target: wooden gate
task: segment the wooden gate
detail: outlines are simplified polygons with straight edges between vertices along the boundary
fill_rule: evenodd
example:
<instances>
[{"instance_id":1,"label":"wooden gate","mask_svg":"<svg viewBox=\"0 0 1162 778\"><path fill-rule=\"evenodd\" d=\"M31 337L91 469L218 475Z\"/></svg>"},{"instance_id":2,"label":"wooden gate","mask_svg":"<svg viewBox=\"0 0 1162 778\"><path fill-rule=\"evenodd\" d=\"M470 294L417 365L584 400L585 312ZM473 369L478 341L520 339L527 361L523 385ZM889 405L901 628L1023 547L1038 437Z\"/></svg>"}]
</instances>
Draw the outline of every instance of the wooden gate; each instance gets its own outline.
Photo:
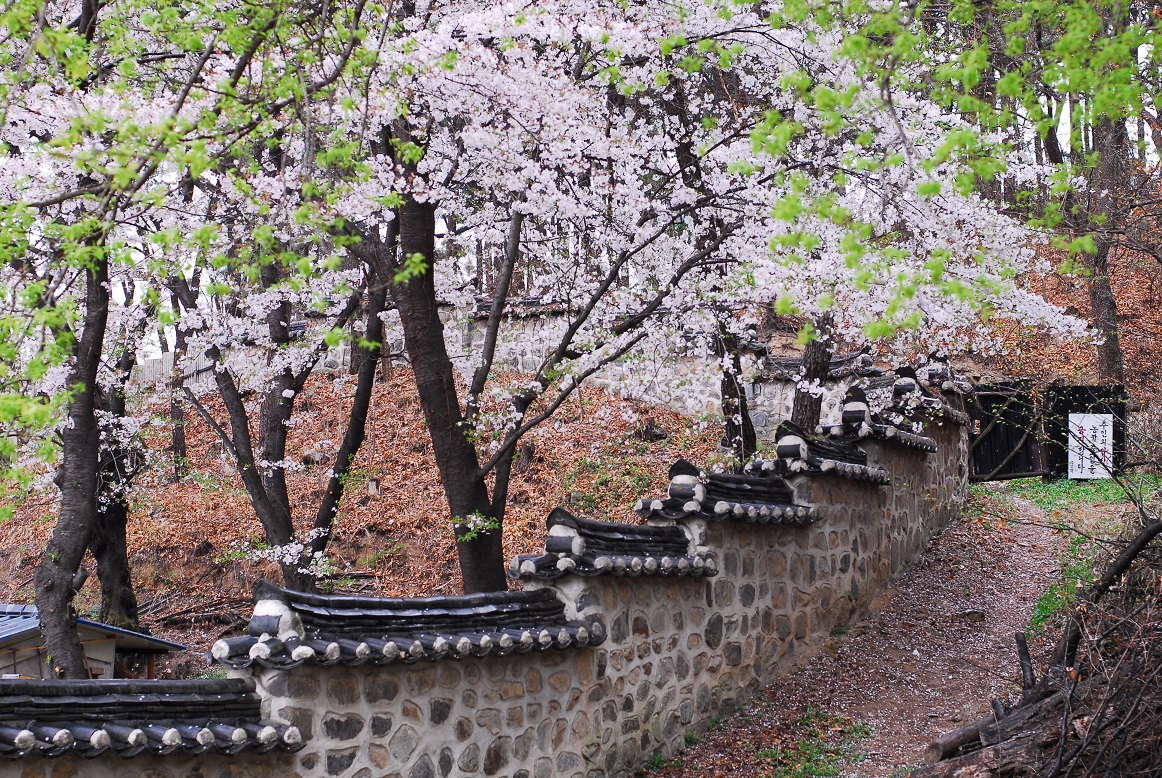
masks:
<instances>
[{"instance_id":1,"label":"wooden gate","mask_svg":"<svg viewBox=\"0 0 1162 778\"><path fill-rule=\"evenodd\" d=\"M1125 465L1125 394L1123 386L1054 386L1041 390L1035 389L1030 379L979 386L968 397L967 408L971 417L970 439L971 449L969 478L973 481L989 481L1028 477L1063 478L1068 475L1069 413L1107 413L1113 416L1113 463L1115 472Z\"/></svg>"},{"instance_id":2,"label":"wooden gate","mask_svg":"<svg viewBox=\"0 0 1162 778\"><path fill-rule=\"evenodd\" d=\"M970 481L987 481L1040 476L1045 475L1041 442L1041 419L1038 399L1031 381L1024 380L977 387L968 397L967 408L971 418L970 438L971 450Z\"/></svg>"}]
</instances>

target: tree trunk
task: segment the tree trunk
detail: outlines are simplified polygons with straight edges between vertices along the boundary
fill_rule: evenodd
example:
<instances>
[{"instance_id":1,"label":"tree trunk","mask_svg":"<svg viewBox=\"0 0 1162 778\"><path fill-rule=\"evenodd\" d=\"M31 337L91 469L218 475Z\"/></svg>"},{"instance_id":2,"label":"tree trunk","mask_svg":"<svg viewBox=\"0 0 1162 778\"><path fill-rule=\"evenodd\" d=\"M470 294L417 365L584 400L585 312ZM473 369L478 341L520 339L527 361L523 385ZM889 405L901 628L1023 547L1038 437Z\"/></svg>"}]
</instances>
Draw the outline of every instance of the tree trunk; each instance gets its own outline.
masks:
<instances>
[{"instance_id":1,"label":"tree trunk","mask_svg":"<svg viewBox=\"0 0 1162 778\"><path fill-rule=\"evenodd\" d=\"M98 404L111 416L103 434L97 519L90 549L96 561L101 593L100 620L106 623L139 632L138 605L132 583L128 557L126 532L128 519L127 490L130 486L137 466L136 452L119 441L118 426L126 414L126 402L123 387L130 376L136 360L136 351L129 342L118 360L115 380L117 384L107 391L98 393Z\"/></svg>"},{"instance_id":2,"label":"tree trunk","mask_svg":"<svg viewBox=\"0 0 1162 778\"><path fill-rule=\"evenodd\" d=\"M815 336L805 347L802 363L802 380L808 382L823 382L828 378L832 349L829 331L830 327L830 317L816 323ZM807 391L797 390L794 399L791 421L810 434L820 422L822 395L814 395Z\"/></svg>"},{"instance_id":3,"label":"tree trunk","mask_svg":"<svg viewBox=\"0 0 1162 778\"><path fill-rule=\"evenodd\" d=\"M1099 384L1124 384L1125 379L1123 359L1119 341L1118 310L1110 279L1109 259L1110 249L1109 241L1099 237L1097 241L1097 251L1091 259L1092 277L1089 284L1092 324L1104 338L1104 342L1096 347L1096 368Z\"/></svg>"},{"instance_id":4,"label":"tree trunk","mask_svg":"<svg viewBox=\"0 0 1162 778\"><path fill-rule=\"evenodd\" d=\"M293 398L283 398L282 393L288 387L285 369L275 379L276 389L268 388L264 396L259 424L261 456L256 460L247 409L234 377L225 366L224 356L216 344L205 351L206 356L216 364L212 374L229 420L228 443L241 479L256 515L262 525L267 542L273 545L284 545L292 539L294 532L284 480L282 487L283 498L278 499L278 479L270 479L258 466L258 460L282 461L285 457L277 452L277 438L268 438L264 435L275 425L279 426L284 451L286 427L280 419L289 418L290 412L270 397L272 393L293 403ZM288 588L309 591L313 589L313 577L299 570L300 564L298 560L280 564L284 583ZM197 308L197 292L182 276L168 280L169 288L179 299L187 311ZM279 308L270 317L282 314L284 318L274 319L275 325L282 328L282 341L278 332L272 331L272 341L285 343L289 338L286 324L289 311ZM269 286L273 281L265 268L262 281ZM204 417L210 417L205 408L194 404ZM272 495L268 488L275 488L276 494ZM278 416L285 410L285 417Z\"/></svg>"},{"instance_id":5,"label":"tree trunk","mask_svg":"<svg viewBox=\"0 0 1162 778\"><path fill-rule=\"evenodd\" d=\"M458 538L466 536L468 519L496 524L495 528L477 532L469 540L456 543L466 592L497 591L507 589L499 522L494 516L474 445L466 435L452 364L447 352L437 304L434 279L435 243L435 205L409 198L399 210L400 247L404 258L420 253L427 261L427 270L403 282L393 284L392 293L401 317L406 348L412 364L415 380L446 498Z\"/></svg>"},{"instance_id":6,"label":"tree trunk","mask_svg":"<svg viewBox=\"0 0 1162 778\"><path fill-rule=\"evenodd\" d=\"M724 328L720 326L718 340L722 351L720 358L730 357L730 368L723 367L720 384L721 394L721 406L724 422L724 433L723 446L731 450L739 468L752 459L757 451L757 438L749 410L742 378L741 356L739 351L737 339Z\"/></svg>"},{"instance_id":7,"label":"tree trunk","mask_svg":"<svg viewBox=\"0 0 1162 778\"><path fill-rule=\"evenodd\" d=\"M62 463L56 479L61 493L60 516L34 577L36 590L35 597L41 621L41 629L47 651L50 674L71 678L87 678L83 652L75 627L72 581L95 531L97 508L100 432L94 409L97 376L108 317L108 261L102 252L94 252L94 266L86 275L86 294L83 330L74 350L75 360L67 384L73 392L66 423L62 431Z\"/></svg>"},{"instance_id":8,"label":"tree trunk","mask_svg":"<svg viewBox=\"0 0 1162 778\"><path fill-rule=\"evenodd\" d=\"M323 551L330 539L334 521L344 490L345 477L350 470L353 461L365 438L367 417L374 386L378 363L383 350L384 328L380 313L386 308L387 282L373 270L369 270L368 301L365 323L364 337L371 344L369 348L361 350L364 355L359 367L356 389L345 434L332 468L327 488L314 521L314 527L325 532L311 541L311 552Z\"/></svg>"},{"instance_id":9,"label":"tree trunk","mask_svg":"<svg viewBox=\"0 0 1162 778\"><path fill-rule=\"evenodd\" d=\"M1105 339L1097 348L1097 365L1098 381L1105 383L1124 383L1124 366L1120 347L1117 304L1110 282L1110 252L1114 237L1102 232L1124 222L1125 216L1119 213L1120 206L1115 194L1126 189L1129 173L1128 166L1129 144L1124 121L1101 118L1093 125L1093 144L1099 156L1090 186L1094 199L1091 209L1091 221L1097 250L1090 259L1091 278L1089 285L1092 324Z\"/></svg>"},{"instance_id":10,"label":"tree trunk","mask_svg":"<svg viewBox=\"0 0 1162 778\"><path fill-rule=\"evenodd\" d=\"M267 491L265 479L256 462L249 427L249 417L240 392L229 370L214 370L215 380L229 419L231 444L238 472L256 515L262 525L267 542L274 546L288 543L293 535L293 523L285 505L271 498ZM280 564L284 582L288 588L304 591L313 590L313 578L299 571L298 561L287 564ZM206 351L208 358L223 365L223 358L218 348L214 346Z\"/></svg>"},{"instance_id":11,"label":"tree trunk","mask_svg":"<svg viewBox=\"0 0 1162 778\"><path fill-rule=\"evenodd\" d=\"M185 476L188 470L188 456L185 432L185 420L183 402L181 397L184 380L180 362L186 355L188 346L188 338L184 330L179 326L175 326L175 344L173 354L173 374L170 380L171 399L170 404L171 433L172 437L173 480L175 483ZM179 302L175 296L171 296L174 312L179 311ZM159 333L161 342L166 343L164 333ZM196 295L199 290L193 290Z\"/></svg>"},{"instance_id":12,"label":"tree trunk","mask_svg":"<svg viewBox=\"0 0 1162 778\"><path fill-rule=\"evenodd\" d=\"M284 367L265 387L258 424L260 459L264 462L276 464L260 466L262 486L268 499L275 508L278 518L267 530L267 541L273 545L284 545L292 541L294 533L293 516L286 479L286 446L289 430L287 423L292 415L296 389L295 376L290 367ZM290 302L284 299L266 315L266 323L272 346L267 356L268 365L280 348L290 343L289 323L291 316ZM278 283L282 274L277 263L273 262L263 267L261 277L264 289L268 289Z\"/></svg>"},{"instance_id":13,"label":"tree trunk","mask_svg":"<svg viewBox=\"0 0 1162 778\"><path fill-rule=\"evenodd\" d=\"M128 511L123 499L117 499L104 506L98 513L96 528L89 547L96 561L101 594L100 621L124 629L140 631L138 604L132 584L130 568L127 552L127 540L126 535Z\"/></svg>"}]
</instances>

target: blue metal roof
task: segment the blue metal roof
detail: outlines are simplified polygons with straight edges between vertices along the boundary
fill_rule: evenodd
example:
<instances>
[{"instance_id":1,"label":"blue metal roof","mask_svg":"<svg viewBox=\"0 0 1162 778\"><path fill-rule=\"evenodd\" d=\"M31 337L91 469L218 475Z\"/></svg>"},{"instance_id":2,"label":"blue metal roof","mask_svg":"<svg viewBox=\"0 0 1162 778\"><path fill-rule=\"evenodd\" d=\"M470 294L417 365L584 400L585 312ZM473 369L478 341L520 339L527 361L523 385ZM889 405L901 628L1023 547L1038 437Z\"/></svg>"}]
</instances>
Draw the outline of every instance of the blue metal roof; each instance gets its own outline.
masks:
<instances>
[{"instance_id":1,"label":"blue metal roof","mask_svg":"<svg viewBox=\"0 0 1162 778\"><path fill-rule=\"evenodd\" d=\"M23 639L39 631L40 623L37 607L33 605L7 604L0 604L0 649L10 642ZM130 649L149 651L174 651L187 649L184 645L84 618L77 618L77 623L95 630L109 634Z\"/></svg>"},{"instance_id":2,"label":"blue metal roof","mask_svg":"<svg viewBox=\"0 0 1162 778\"><path fill-rule=\"evenodd\" d=\"M0 645L11 639L23 637L29 633L39 629L40 623L36 606L32 605L0 604Z\"/></svg>"}]
</instances>

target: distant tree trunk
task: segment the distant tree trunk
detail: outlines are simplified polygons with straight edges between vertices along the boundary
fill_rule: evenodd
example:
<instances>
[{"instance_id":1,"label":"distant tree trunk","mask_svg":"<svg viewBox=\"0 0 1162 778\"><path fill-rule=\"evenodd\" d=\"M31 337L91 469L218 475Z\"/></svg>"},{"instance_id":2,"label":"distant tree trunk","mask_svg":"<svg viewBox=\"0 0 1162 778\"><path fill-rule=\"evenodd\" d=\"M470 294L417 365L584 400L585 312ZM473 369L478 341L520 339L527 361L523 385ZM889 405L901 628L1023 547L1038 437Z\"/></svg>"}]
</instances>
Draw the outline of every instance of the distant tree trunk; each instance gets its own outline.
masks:
<instances>
[{"instance_id":1,"label":"distant tree trunk","mask_svg":"<svg viewBox=\"0 0 1162 778\"><path fill-rule=\"evenodd\" d=\"M720 324L718 341L720 346L720 358L730 358L730 368L723 366L720 385L721 391L721 405L724 422L724 446L731 450L740 467L753 458L757 450L757 439L747 402L745 388L742 379L741 355L737 338Z\"/></svg>"},{"instance_id":2,"label":"distant tree trunk","mask_svg":"<svg viewBox=\"0 0 1162 778\"><path fill-rule=\"evenodd\" d=\"M83 651L75 627L72 583L96 527L100 437L100 430L95 413L96 382L108 317L108 260L103 252L93 252L94 265L86 274L85 308L82 331L74 349L74 362L67 382L73 393L62 432L62 459L57 481L61 496L60 516L35 574L35 596L51 672L67 678L87 678Z\"/></svg>"},{"instance_id":3,"label":"distant tree trunk","mask_svg":"<svg viewBox=\"0 0 1162 778\"><path fill-rule=\"evenodd\" d=\"M170 411L172 443L173 479L175 483L188 473L188 456L185 432L185 417L182 396L182 388L184 384L184 376L180 361L185 358L188 348L188 335L180 325L175 327L175 343L173 353L173 371L169 384L171 396L170 403ZM179 311L179 301L171 295L174 312ZM165 343L164 333L159 333L161 341ZM201 290L193 289L195 295L199 294Z\"/></svg>"},{"instance_id":4,"label":"distant tree trunk","mask_svg":"<svg viewBox=\"0 0 1162 778\"><path fill-rule=\"evenodd\" d=\"M366 322L361 332L357 330L356 323L360 321L364 306L360 303L360 307L352 317L352 323L349 328L351 340L348 373L355 376L360 374L364 362L370 358L374 361L370 354L371 349L360 344L362 340L373 340L368 333ZM355 257L346 257L342 264L344 270L356 270L360 264Z\"/></svg>"},{"instance_id":5,"label":"distant tree trunk","mask_svg":"<svg viewBox=\"0 0 1162 778\"><path fill-rule=\"evenodd\" d=\"M281 500L272 491L270 474L260 469L258 462L270 455L269 447L263 444L261 457L255 458L249 427L249 417L240 391L228 370L215 370L215 379L229 418L231 448L238 471L256 515L262 525L267 543L276 546L287 545L294 537L294 528L288 500ZM280 563L284 583L289 588L304 591L313 591L313 578L300 570L298 560L288 563ZM260 435L269 431L263 427L272 423L268 398L264 398L262 417L260 421ZM214 362L222 363L222 355L217 347L211 347L206 353ZM282 387L282 381L275 381L275 387ZM273 391L282 391L278 389L267 389L266 396Z\"/></svg>"},{"instance_id":6,"label":"distant tree trunk","mask_svg":"<svg viewBox=\"0 0 1162 778\"><path fill-rule=\"evenodd\" d=\"M499 525L501 518L494 515L474 444L466 435L452 364L447 352L437 304L434 279L435 240L435 204L419 202L409 197L399 211L400 247L404 258L419 253L429 263L426 271L392 287L393 298L400 313L406 347L414 372L415 380L446 498L459 538L468 531L465 523L473 516ZM506 590L500 527L493 529L479 532L469 540L456 543L466 592Z\"/></svg>"},{"instance_id":7,"label":"distant tree trunk","mask_svg":"<svg viewBox=\"0 0 1162 778\"><path fill-rule=\"evenodd\" d=\"M1104 342L1097 346L1097 376L1100 383L1124 384L1125 380L1123 356L1120 347L1117 302L1113 292L1110 280L1109 255L1111 249L1109 241L1103 238L1097 238L1097 251L1089 261L1093 274L1089 284L1092 324L1104 337Z\"/></svg>"},{"instance_id":8,"label":"distant tree trunk","mask_svg":"<svg viewBox=\"0 0 1162 778\"><path fill-rule=\"evenodd\" d=\"M186 423L184 409L181 399L178 394L180 386L176 391L171 384L181 384L183 379L180 373L171 379L170 419L171 423L171 456L173 468L171 480L174 484L182 479L188 472L188 452L184 427Z\"/></svg>"},{"instance_id":9,"label":"distant tree trunk","mask_svg":"<svg viewBox=\"0 0 1162 778\"><path fill-rule=\"evenodd\" d=\"M1089 287L1091 306L1092 324L1105 339L1097 348L1097 374L1100 382L1124 383L1124 364L1120 346L1117 303L1110 282L1111 248L1128 222L1130 205L1125 201L1137 198L1131 193L1133 185L1132 152L1129 140L1126 119L1118 116L1112 117L1096 113L1090 129L1091 147L1099 156L1087 188L1092 199L1088 214L1097 249L1090 259L1090 268L1093 273ZM1103 11L1107 28L1111 34L1117 35L1126 30L1131 22L1130 7L1115 4ZM1131 61L1137 61L1135 49Z\"/></svg>"},{"instance_id":10,"label":"distant tree trunk","mask_svg":"<svg viewBox=\"0 0 1162 778\"><path fill-rule=\"evenodd\" d=\"M228 369L214 369L214 378L229 420L229 434L215 422L207 409L190 394L191 403L216 431L231 454L256 516L262 524L267 543L277 546L289 543L295 533L288 499L280 500L278 494L271 494L269 475L259 468L258 461L283 461L282 455L271 460L271 448L260 439L260 457L255 456L248 411L235 379ZM314 584L311 576L300 571L298 562L280 563L284 584L292 589L311 590ZM275 388L266 390L259 423L260 437L272 426L270 392L282 393L286 383L282 372L274 382ZM196 296L186 279L180 277L169 280L170 287L188 311L196 309ZM224 368L224 358L218 346L214 345L205 351L208 358Z\"/></svg>"},{"instance_id":11,"label":"distant tree trunk","mask_svg":"<svg viewBox=\"0 0 1162 778\"><path fill-rule=\"evenodd\" d=\"M172 362L171 373L167 381L170 394L171 450L172 467L171 482L176 484L185 474L187 469L188 455L184 429L184 412L179 395L184 382L179 364L180 357L186 351L176 347L172 353ZM158 327L158 338L163 355L171 352L163 329ZM182 335L177 338L181 341Z\"/></svg>"},{"instance_id":12,"label":"distant tree trunk","mask_svg":"<svg viewBox=\"0 0 1162 778\"><path fill-rule=\"evenodd\" d=\"M115 500L98 512L96 531L89 547L96 561L101 594L100 619L104 623L135 631L140 631L138 603L132 583L130 566L127 551L127 534L128 510L124 500Z\"/></svg>"},{"instance_id":13,"label":"distant tree trunk","mask_svg":"<svg viewBox=\"0 0 1162 778\"><path fill-rule=\"evenodd\" d=\"M831 320L829 316L815 323L815 337L806 345L802 362L802 380L809 382L823 382L827 379L832 355L832 344L830 332ZM794 399L791 421L807 432L812 432L819 423L821 414L822 396L798 389Z\"/></svg>"},{"instance_id":14,"label":"distant tree trunk","mask_svg":"<svg viewBox=\"0 0 1162 778\"><path fill-rule=\"evenodd\" d=\"M1110 259L1113 237L1104 233L1111 223L1121 223L1118 212L1119 207L1115 193L1124 189L1129 172L1128 163L1129 143L1124 122L1101 118L1093 124L1093 142L1099 157L1090 187L1094 197L1090 228L1095 231L1096 252L1087 259L1092 275L1089 281L1089 291L1091 306L1091 323L1105 340L1097 348L1097 372L1099 381L1105 383L1124 383L1124 366L1119 340L1118 311L1110 280Z\"/></svg>"},{"instance_id":15,"label":"distant tree trunk","mask_svg":"<svg viewBox=\"0 0 1162 778\"><path fill-rule=\"evenodd\" d=\"M295 381L295 375L290 367L284 367L270 379L263 392L258 422L260 461L279 464L260 467L262 487L267 497L285 519L279 518L277 534L268 534L269 543L283 545L292 541L294 533L291 505L286 478L286 467L282 465L286 458L286 444L290 428L287 423L290 419L298 387ZM272 348L267 354L268 366L280 348L287 346L291 342L289 324L291 317L291 306L289 300L283 299L267 313L265 321ZM262 268L261 279L265 290L274 286L282 279L282 272L277 263L272 262Z\"/></svg>"}]
</instances>

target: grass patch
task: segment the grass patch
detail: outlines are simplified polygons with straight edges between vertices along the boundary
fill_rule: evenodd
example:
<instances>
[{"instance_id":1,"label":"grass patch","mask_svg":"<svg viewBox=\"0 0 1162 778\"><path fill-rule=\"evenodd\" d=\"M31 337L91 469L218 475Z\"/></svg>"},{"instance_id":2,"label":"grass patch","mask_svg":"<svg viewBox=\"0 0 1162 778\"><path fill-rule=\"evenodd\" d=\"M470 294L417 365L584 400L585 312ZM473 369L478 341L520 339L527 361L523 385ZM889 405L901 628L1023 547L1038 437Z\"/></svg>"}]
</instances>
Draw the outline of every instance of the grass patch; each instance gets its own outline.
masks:
<instances>
[{"instance_id":1,"label":"grass patch","mask_svg":"<svg viewBox=\"0 0 1162 778\"><path fill-rule=\"evenodd\" d=\"M1035 604L1026 633L1030 636L1041 631L1074 602L1076 588L1088 586L1095 579L1094 564L1096 549L1091 541L1079 536L1073 538L1067 545L1061 559L1062 580L1054 582Z\"/></svg>"},{"instance_id":2,"label":"grass patch","mask_svg":"<svg viewBox=\"0 0 1162 778\"><path fill-rule=\"evenodd\" d=\"M681 768L681 760L676 758L674 759L667 759L662 753L654 753L647 762L644 767L635 772L635 775L640 776L646 775L650 772L654 772L664 770L668 768Z\"/></svg>"},{"instance_id":3,"label":"grass patch","mask_svg":"<svg viewBox=\"0 0 1162 778\"><path fill-rule=\"evenodd\" d=\"M357 567L364 570L377 568L383 562L389 558L403 554L406 550L406 546L401 540L391 545L371 553L365 554L360 556L357 562Z\"/></svg>"},{"instance_id":4,"label":"grass patch","mask_svg":"<svg viewBox=\"0 0 1162 778\"><path fill-rule=\"evenodd\" d=\"M965 521L987 528L1002 528L1017 515L1016 508L1010 495L987 486L981 483L970 483L968 489L968 498L965 504L963 514Z\"/></svg>"},{"instance_id":5,"label":"grass patch","mask_svg":"<svg viewBox=\"0 0 1162 778\"><path fill-rule=\"evenodd\" d=\"M599 514L605 514L616 511L623 492L644 496L651 490L655 474L644 465L624 456L611 455L583 456L562 474L562 484L569 493L572 504L582 509Z\"/></svg>"},{"instance_id":6,"label":"grass patch","mask_svg":"<svg viewBox=\"0 0 1162 778\"><path fill-rule=\"evenodd\" d=\"M1013 479L1006 483L1005 491L1015 496L1028 500L1050 514L1081 504L1093 505L1129 502L1129 498L1121 487L1112 479L1073 480L1061 479L1045 482L1039 479ZM1162 476L1142 474L1134 474L1125 477L1128 484L1147 495L1162 488Z\"/></svg>"},{"instance_id":7,"label":"grass patch","mask_svg":"<svg viewBox=\"0 0 1162 778\"><path fill-rule=\"evenodd\" d=\"M774 770L767 774L770 778L826 778L839 775L840 769L846 764L855 764L863 761L864 755L855 748L856 743L870 734L867 726L843 717L833 716L811 706L794 724L802 729L802 734L793 745L769 748L758 752L758 756L771 762Z\"/></svg>"},{"instance_id":8,"label":"grass patch","mask_svg":"<svg viewBox=\"0 0 1162 778\"><path fill-rule=\"evenodd\" d=\"M1076 590L1093 582L1102 548L1093 538L1116 534L1119 528L1109 509L1088 510L1098 505L1129 505L1132 497L1112 479L1042 481L1038 479L1017 479L1006 483L1005 493L1028 500L1045 512L1050 526L1070 538L1060 555L1061 578L1050 585L1034 606L1026 634L1031 636L1054 624L1059 616L1073 604ZM1124 479L1131 488L1145 496L1151 495L1162 486L1162 476L1131 473Z\"/></svg>"}]
</instances>

